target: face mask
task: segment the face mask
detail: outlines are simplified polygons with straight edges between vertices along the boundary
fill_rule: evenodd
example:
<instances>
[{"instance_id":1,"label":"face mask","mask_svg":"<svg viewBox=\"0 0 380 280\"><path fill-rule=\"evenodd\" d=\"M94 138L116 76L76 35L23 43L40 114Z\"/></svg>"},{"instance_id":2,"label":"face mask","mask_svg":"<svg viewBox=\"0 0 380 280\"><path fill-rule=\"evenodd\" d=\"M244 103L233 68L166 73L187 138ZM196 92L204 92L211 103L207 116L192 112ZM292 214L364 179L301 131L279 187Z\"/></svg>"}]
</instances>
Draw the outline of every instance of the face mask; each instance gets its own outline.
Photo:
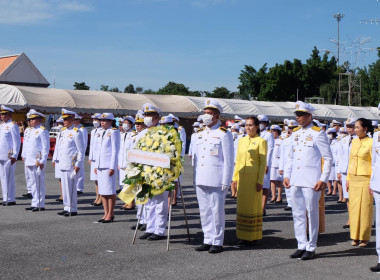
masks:
<instances>
[{"instance_id":1,"label":"face mask","mask_svg":"<svg viewBox=\"0 0 380 280\"><path fill-rule=\"evenodd\" d=\"M238 135L238 133L236 132L232 132L233 139L236 139Z\"/></svg>"},{"instance_id":2,"label":"face mask","mask_svg":"<svg viewBox=\"0 0 380 280\"><path fill-rule=\"evenodd\" d=\"M124 131L126 131L130 130L130 125L128 124L123 124L122 126Z\"/></svg>"},{"instance_id":3,"label":"face mask","mask_svg":"<svg viewBox=\"0 0 380 280\"><path fill-rule=\"evenodd\" d=\"M203 122L206 126L210 125L213 121L212 118L213 120L213 116L209 114L204 114L202 118L203 118Z\"/></svg>"},{"instance_id":4,"label":"face mask","mask_svg":"<svg viewBox=\"0 0 380 280\"><path fill-rule=\"evenodd\" d=\"M333 135L329 134L327 134L327 136L329 140L333 140Z\"/></svg>"},{"instance_id":5,"label":"face mask","mask_svg":"<svg viewBox=\"0 0 380 280\"><path fill-rule=\"evenodd\" d=\"M203 129L204 126L202 122L199 126L200 129Z\"/></svg>"},{"instance_id":6,"label":"face mask","mask_svg":"<svg viewBox=\"0 0 380 280\"><path fill-rule=\"evenodd\" d=\"M259 123L259 127L260 131L262 131L267 127L265 125L261 123L260 125Z\"/></svg>"},{"instance_id":7,"label":"face mask","mask_svg":"<svg viewBox=\"0 0 380 280\"><path fill-rule=\"evenodd\" d=\"M98 121L93 121L93 124L95 128L98 128L100 126L100 122Z\"/></svg>"},{"instance_id":8,"label":"face mask","mask_svg":"<svg viewBox=\"0 0 380 280\"><path fill-rule=\"evenodd\" d=\"M195 132L197 132L198 128L194 127L193 130Z\"/></svg>"},{"instance_id":9,"label":"face mask","mask_svg":"<svg viewBox=\"0 0 380 280\"><path fill-rule=\"evenodd\" d=\"M288 126L285 126L285 131L289 130L288 129Z\"/></svg>"},{"instance_id":10,"label":"face mask","mask_svg":"<svg viewBox=\"0 0 380 280\"><path fill-rule=\"evenodd\" d=\"M144 119L144 123L147 127L151 127L153 125L153 121L151 120L154 118L150 117L145 117Z\"/></svg>"},{"instance_id":11,"label":"face mask","mask_svg":"<svg viewBox=\"0 0 380 280\"><path fill-rule=\"evenodd\" d=\"M245 127L241 127L240 130L241 133L245 133L246 131Z\"/></svg>"}]
</instances>

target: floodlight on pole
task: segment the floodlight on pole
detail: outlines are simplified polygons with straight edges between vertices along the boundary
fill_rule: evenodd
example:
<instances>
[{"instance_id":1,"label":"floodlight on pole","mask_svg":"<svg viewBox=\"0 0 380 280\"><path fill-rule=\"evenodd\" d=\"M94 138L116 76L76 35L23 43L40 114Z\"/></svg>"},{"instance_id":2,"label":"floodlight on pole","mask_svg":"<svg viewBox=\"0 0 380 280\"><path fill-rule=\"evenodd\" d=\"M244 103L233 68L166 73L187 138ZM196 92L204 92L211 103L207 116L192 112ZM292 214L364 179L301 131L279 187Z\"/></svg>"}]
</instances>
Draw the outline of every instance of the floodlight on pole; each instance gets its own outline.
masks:
<instances>
[{"instance_id":1,"label":"floodlight on pole","mask_svg":"<svg viewBox=\"0 0 380 280\"><path fill-rule=\"evenodd\" d=\"M344 16L344 14L336 13L338 14L333 15L333 17L337 20L338 26L338 39L337 44L338 42L337 46L338 50L337 51L337 64L339 67L339 47L340 49L339 40L339 24L341 20Z\"/></svg>"}]
</instances>

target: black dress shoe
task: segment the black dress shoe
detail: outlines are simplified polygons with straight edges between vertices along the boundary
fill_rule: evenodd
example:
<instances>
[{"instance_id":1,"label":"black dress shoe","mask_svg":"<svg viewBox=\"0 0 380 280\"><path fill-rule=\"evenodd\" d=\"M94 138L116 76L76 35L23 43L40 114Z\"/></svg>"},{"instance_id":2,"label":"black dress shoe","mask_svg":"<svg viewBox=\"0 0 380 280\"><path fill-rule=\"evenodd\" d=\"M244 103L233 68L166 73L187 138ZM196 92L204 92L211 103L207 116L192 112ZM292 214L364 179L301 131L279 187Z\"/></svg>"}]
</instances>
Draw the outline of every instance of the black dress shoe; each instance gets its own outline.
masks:
<instances>
[{"instance_id":1,"label":"black dress shoe","mask_svg":"<svg viewBox=\"0 0 380 280\"><path fill-rule=\"evenodd\" d=\"M63 216L67 213L68 213L68 212L64 210L64 211L59 212L56 214Z\"/></svg>"},{"instance_id":2,"label":"black dress shoe","mask_svg":"<svg viewBox=\"0 0 380 280\"><path fill-rule=\"evenodd\" d=\"M83 191L77 191L77 195L82 195L83 193Z\"/></svg>"},{"instance_id":3,"label":"black dress shoe","mask_svg":"<svg viewBox=\"0 0 380 280\"><path fill-rule=\"evenodd\" d=\"M250 241L244 240L240 240L236 246L233 246L238 249L243 249L253 247L257 244L257 240Z\"/></svg>"},{"instance_id":4,"label":"black dress shoe","mask_svg":"<svg viewBox=\"0 0 380 280\"><path fill-rule=\"evenodd\" d=\"M158 234L153 234L149 236L148 239L148 240L152 241L156 241L166 239L166 236L156 235Z\"/></svg>"},{"instance_id":5,"label":"black dress shoe","mask_svg":"<svg viewBox=\"0 0 380 280\"><path fill-rule=\"evenodd\" d=\"M139 236L139 239L146 239L152 235L154 233L144 233L143 235Z\"/></svg>"},{"instance_id":6,"label":"black dress shoe","mask_svg":"<svg viewBox=\"0 0 380 280\"><path fill-rule=\"evenodd\" d=\"M275 203L279 204L282 203L282 199L279 201L276 200Z\"/></svg>"},{"instance_id":7,"label":"black dress shoe","mask_svg":"<svg viewBox=\"0 0 380 280\"><path fill-rule=\"evenodd\" d=\"M27 211L32 210L35 208L33 207L29 207L24 209Z\"/></svg>"},{"instance_id":8,"label":"black dress shoe","mask_svg":"<svg viewBox=\"0 0 380 280\"><path fill-rule=\"evenodd\" d=\"M127 207L125 208L122 207L123 210L126 211L134 210L135 208L136 207L128 208Z\"/></svg>"},{"instance_id":9,"label":"black dress shoe","mask_svg":"<svg viewBox=\"0 0 380 280\"><path fill-rule=\"evenodd\" d=\"M203 244L195 248L195 250L200 252L201 251L207 251L213 246L208 244L207 244Z\"/></svg>"},{"instance_id":10,"label":"black dress shoe","mask_svg":"<svg viewBox=\"0 0 380 280\"><path fill-rule=\"evenodd\" d=\"M293 209L291 207L287 206L284 208L284 211L290 211Z\"/></svg>"},{"instance_id":11,"label":"black dress shoe","mask_svg":"<svg viewBox=\"0 0 380 280\"><path fill-rule=\"evenodd\" d=\"M32 209L32 213L33 212L46 211L44 210L46 209L41 207L40 209L37 207L36 207Z\"/></svg>"},{"instance_id":12,"label":"black dress shoe","mask_svg":"<svg viewBox=\"0 0 380 280\"><path fill-rule=\"evenodd\" d=\"M141 231L145 231L146 229L146 224L143 224L140 229Z\"/></svg>"},{"instance_id":13,"label":"black dress shoe","mask_svg":"<svg viewBox=\"0 0 380 280\"><path fill-rule=\"evenodd\" d=\"M102 203L93 203L93 206L102 206Z\"/></svg>"},{"instance_id":14,"label":"black dress shoe","mask_svg":"<svg viewBox=\"0 0 380 280\"><path fill-rule=\"evenodd\" d=\"M120 190L116 190L116 194L119 194L120 193L122 189L118 189Z\"/></svg>"},{"instance_id":15,"label":"black dress shoe","mask_svg":"<svg viewBox=\"0 0 380 280\"><path fill-rule=\"evenodd\" d=\"M291 253L290 258L301 258L306 251L307 250L299 250L295 251L292 255Z\"/></svg>"},{"instance_id":16,"label":"black dress shoe","mask_svg":"<svg viewBox=\"0 0 380 280\"><path fill-rule=\"evenodd\" d=\"M380 272L380 264L379 262L376 266L370 267L370 270L373 272Z\"/></svg>"},{"instance_id":17,"label":"black dress shoe","mask_svg":"<svg viewBox=\"0 0 380 280\"><path fill-rule=\"evenodd\" d=\"M3 206L11 206L16 205L16 202L8 202L8 204L5 202L3 202Z\"/></svg>"},{"instance_id":18,"label":"black dress shoe","mask_svg":"<svg viewBox=\"0 0 380 280\"><path fill-rule=\"evenodd\" d=\"M306 252L302 255L301 260L311 260L315 258L315 252L308 251L304 251Z\"/></svg>"},{"instance_id":19,"label":"black dress shoe","mask_svg":"<svg viewBox=\"0 0 380 280\"><path fill-rule=\"evenodd\" d=\"M131 224L130 229L135 230L136 229L136 225L132 225ZM143 225L144 224L139 224L138 227L138 229L142 229L141 228Z\"/></svg>"},{"instance_id":20,"label":"black dress shoe","mask_svg":"<svg viewBox=\"0 0 380 280\"><path fill-rule=\"evenodd\" d=\"M54 201L60 202L63 202L63 199L58 198Z\"/></svg>"},{"instance_id":21,"label":"black dress shoe","mask_svg":"<svg viewBox=\"0 0 380 280\"><path fill-rule=\"evenodd\" d=\"M76 216L77 216L77 212L66 212L64 215L65 217Z\"/></svg>"},{"instance_id":22,"label":"black dress shoe","mask_svg":"<svg viewBox=\"0 0 380 280\"><path fill-rule=\"evenodd\" d=\"M218 253L221 253L223 251L222 246L220 246L212 245L210 249L207 251L212 254Z\"/></svg>"},{"instance_id":23,"label":"black dress shoe","mask_svg":"<svg viewBox=\"0 0 380 280\"><path fill-rule=\"evenodd\" d=\"M350 228L350 225L344 225L343 228L345 229Z\"/></svg>"},{"instance_id":24,"label":"black dress shoe","mask_svg":"<svg viewBox=\"0 0 380 280\"><path fill-rule=\"evenodd\" d=\"M32 194L30 193L26 193L28 194L22 194L22 196L28 198L32 198Z\"/></svg>"}]
</instances>

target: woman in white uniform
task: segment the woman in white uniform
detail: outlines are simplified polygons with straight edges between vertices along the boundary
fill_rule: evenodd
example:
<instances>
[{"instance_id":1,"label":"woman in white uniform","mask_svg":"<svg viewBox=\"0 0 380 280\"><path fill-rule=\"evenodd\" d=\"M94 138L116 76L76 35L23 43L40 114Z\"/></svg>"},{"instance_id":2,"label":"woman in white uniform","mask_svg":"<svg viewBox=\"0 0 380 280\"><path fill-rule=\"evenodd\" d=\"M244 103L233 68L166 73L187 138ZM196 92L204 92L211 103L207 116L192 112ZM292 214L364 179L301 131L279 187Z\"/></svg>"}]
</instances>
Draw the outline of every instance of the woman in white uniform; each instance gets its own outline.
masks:
<instances>
[{"instance_id":1,"label":"woman in white uniform","mask_svg":"<svg viewBox=\"0 0 380 280\"><path fill-rule=\"evenodd\" d=\"M138 134L134 131L132 129L135 123L135 119L131 116L123 116L123 121L122 126L124 133L121 134L120 144L120 148L118 158L119 181L119 186L122 188L124 185L123 181L124 181L126 175L125 170L128 164L127 158L127 154L128 150L132 148L133 141L133 137ZM122 210L131 210L135 209L135 205L134 200L131 204L126 204L120 208Z\"/></svg>"},{"instance_id":2,"label":"woman in white uniform","mask_svg":"<svg viewBox=\"0 0 380 280\"><path fill-rule=\"evenodd\" d=\"M94 201L91 205L96 206L101 206L102 204L101 198L98 192L98 184L97 175L94 170L95 169L96 149L96 143L97 137L100 132L102 129L100 126L100 122L98 118L102 114L96 113L90 117L94 120L93 121L94 128L91 132L90 142L89 149L89 159L88 163L89 163L91 167L90 172L90 179L91 181L95 181L95 185L96 197Z\"/></svg>"},{"instance_id":3,"label":"woman in white uniform","mask_svg":"<svg viewBox=\"0 0 380 280\"><path fill-rule=\"evenodd\" d=\"M96 150L97 154L95 164L95 173L97 174L98 180L99 195L101 196L104 210L104 216L98 221L104 223L111 223L114 219L114 210L116 198L116 177L115 170L117 169L118 161L118 156L120 144L120 134L119 130L115 128L115 121L112 113L103 113L99 118L103 130L98 136L96 143Z\"/></svg>"},{"instance_id":4,"label":"woman in white uniform","mask_svg":"<svg viewBox=\"0 0 380 280\"><path fill-rule=\"evenodd\" d=\"M332 165L328 184L327 185L328 187L328 191L327 195L336 195L337 189L337 185L333 183L337 180L336 171L335 169L337 161L337 150L339 142L337 140L337 135L336 128L332 127L327 130L327 136L330 142L330 145L333 157L333 165ZM341 195L339 193L339 198L338 203L340 203L342 199Z\"/></svg>"},{"instance_id":5,"label":"woman in white uniform","mask_svg":"<svg viewBox=\"0 0 380 280\"><path fill-rule=\"evenodd\" d=\"M281 174L279 172L279 166L281 154L281 151L282 139L279 137L281 133L281 129L279 125L272 125L271 127L271 131L273 135L274 141L274 146L272 156L272 164L270 168L270 180L272 196L271 202L274 203L282 203L282 188L283 190L282 181L283 179ZM276 186L278 191L277 198L276 197Z\"/></svg>"}]
</instances>

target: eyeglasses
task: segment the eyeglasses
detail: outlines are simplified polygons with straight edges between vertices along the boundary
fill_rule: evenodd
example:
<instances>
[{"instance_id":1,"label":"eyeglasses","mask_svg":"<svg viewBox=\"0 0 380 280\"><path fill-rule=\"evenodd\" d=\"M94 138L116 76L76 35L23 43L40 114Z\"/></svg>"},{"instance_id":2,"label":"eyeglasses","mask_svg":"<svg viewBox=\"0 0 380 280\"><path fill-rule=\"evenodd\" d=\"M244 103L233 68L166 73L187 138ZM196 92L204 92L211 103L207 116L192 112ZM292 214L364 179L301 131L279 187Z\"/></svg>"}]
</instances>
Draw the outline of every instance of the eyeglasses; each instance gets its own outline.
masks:
<instances>
[{"instance_id":1,"label":"eyeglasses","mask_svg":"<svg viewBox=\"0 0 380 280\"><path fill-rule=\"evenodd\" d=\"M295 115L298 117L300 117L308 115L308 113L304 112L297 111L296 113L295 111Z\"/></svg>"}]
</instances>

